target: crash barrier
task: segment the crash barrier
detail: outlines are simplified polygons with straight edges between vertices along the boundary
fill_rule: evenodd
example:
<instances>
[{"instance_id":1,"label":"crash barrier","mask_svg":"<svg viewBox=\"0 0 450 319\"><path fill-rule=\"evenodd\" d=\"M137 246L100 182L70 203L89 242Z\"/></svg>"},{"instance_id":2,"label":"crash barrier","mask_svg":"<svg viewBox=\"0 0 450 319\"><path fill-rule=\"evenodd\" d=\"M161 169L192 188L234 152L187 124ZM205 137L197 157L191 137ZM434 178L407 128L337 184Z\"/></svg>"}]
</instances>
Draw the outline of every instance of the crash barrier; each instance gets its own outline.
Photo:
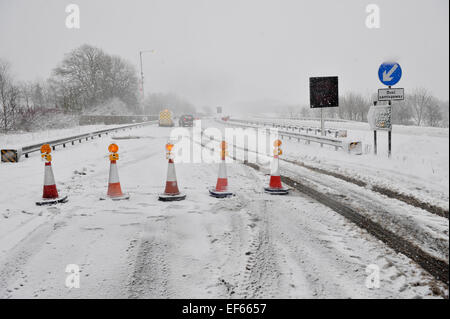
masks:
<instances>
[{"instance_id":1,"label":"crash barrier","mask_svg":"<svg viewBox=\"0 0 450 319\"><path fill-rule=\"evenodd\" d=\"M66 147L66 143L67 144L71 143L73 146L77 140L80 144L83 140L87 141L96 137L101 137L110 133L114 133L119 131L124 130L136 128L158 123L155 121L149 121L140 123L125 125L108 129L105 129L59 139L48 141L26 146L20 148L10 149L1 149L2 158L2 162L18 162L21 156L21 155L25 155L26 158L28 158L30 153L39 151L43 144L49 144L52 149L55 150L57 146L61 146Z\"/></svg>"},{"instance_id":2,"label":"crash barrier","mask_svg":"<svg viewBox=\"0 0 450 319\"><path fill-rule=\"evenodd\" d=\"M290 130L300 132L304 132L307 134L314 133L314 135L321 135L321 128L314 127L304 126L289 124L281 124L273 122L268 121L248 120L232 119L228 119L228 122L234 122L252 124L256 125L269 126L275 128L282 128L286 130ZM336 137L347 137L347 130L329 129L325 129L324 133L325 136L330 135Z\"/></svg>"},{"instance_id":3,"label":"crash barrier","mask_svg":"<svg viewBox=\"0 0 450 319\"><path fill-rule=\"evenodd\" d=\"M277 134L282 138L295 139L298 141L303 140L309 144L312 142L317 143L322 145L320 146L327 145L334 146L335 150L342 149L350 154L359 155L363 155L363 149L361 141L349 141L333 137L317 135L313 135L304 133L300 133L293 131L284 131L278 130ZM217 120L223 124L236 126L253 128L258 129L262 128L256 124L250 123L247 121L235 120L221 121ZM269 133L270 128L265 128ZM276 128L278 127L271 127Z\"/></svg>"},{"instance_id":4,"label":"crash barrier","mask_svg":"<svg viewBox=\"0 0 450 319\"><path fill-rule=\"evenodd\" d=\"M127 124L133 123L134 124L145 122L158 120L158 115L134 115L130 116L114 115L107 115L109 116L101 115L82 115L79 119L79 125L89 125L102 124L106 125Z\"/></svg>"}]
</instances>

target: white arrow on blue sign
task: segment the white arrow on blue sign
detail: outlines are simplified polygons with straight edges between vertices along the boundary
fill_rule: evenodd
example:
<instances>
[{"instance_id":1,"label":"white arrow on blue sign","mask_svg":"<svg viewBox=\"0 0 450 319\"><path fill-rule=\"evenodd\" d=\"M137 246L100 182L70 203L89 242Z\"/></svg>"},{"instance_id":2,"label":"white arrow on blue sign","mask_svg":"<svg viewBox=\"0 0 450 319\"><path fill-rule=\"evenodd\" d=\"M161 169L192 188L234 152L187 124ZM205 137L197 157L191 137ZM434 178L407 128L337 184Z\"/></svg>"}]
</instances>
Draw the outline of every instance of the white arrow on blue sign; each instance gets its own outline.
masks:
<instances>
[{"instance_id":1,"label":"white arrow on blue sign","mask_svg":"<svg viewBox=\"0 0 450 319\"><path fill-rule=\"evenodd\" d=\"M384 84L388 86L392 86L399 82L401 78L402 74L402 70L399 64L390 62L385 62L379 67L378 74L380 81Z\"/></svg>"}]
</instances>

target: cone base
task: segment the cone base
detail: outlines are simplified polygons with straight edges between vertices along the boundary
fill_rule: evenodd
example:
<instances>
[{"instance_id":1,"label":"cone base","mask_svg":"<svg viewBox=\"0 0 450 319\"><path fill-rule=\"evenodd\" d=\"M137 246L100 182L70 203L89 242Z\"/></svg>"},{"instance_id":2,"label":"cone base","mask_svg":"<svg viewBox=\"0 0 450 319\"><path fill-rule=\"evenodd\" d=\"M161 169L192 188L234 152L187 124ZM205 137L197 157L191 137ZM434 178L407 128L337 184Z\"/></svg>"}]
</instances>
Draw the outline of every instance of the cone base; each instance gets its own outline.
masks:
<instances>
[{"instance_id":1,"label":"cone base","mask_svg":"<svg viewBox=\"0 0 450 319\"><path fill-rule=\"evenodd\" d=\"M218 198L224 198L229 197L235 195L232 192L228 191L216 191L215 188L211 188L213 189L209 189L209 192L211 196Z\"/></svg>"},{"instance_id":2,"label":"cone base","mask_svg":"<svg viewBox=\"0 0 450 319\"><path fill-rule=\"evenodd\" d=\"M186 194L182 193L176 194L170 194L162 193L164 194L160 194L159 193L158 200L163 201L178 201L183 200L186 198Z\"/></svg>"},{"instance_id":3,"label":"cone base","mask_svg":"<svg viewBox=\"0 0 450 319\"><path fill-rule=\"evenodd\" d=\"M285 188L278 188L264 187L264 191L269 194L276 195L285 195L289 193L289 189Z\"/></svg>"},{"instance_id":4,"label":"cone base","mask_svg":"<svg viewBox=\"0 0 450 319\"><path fill-rule=\"evenodd\" d=\"M121 196L114 196L114 197L106 195L107 196L100 197L100 200L105 200L109 199L115 201L123 200L127 200L131 197L129 196L131 195L125 194Z\"/></svg>"},{"instance_id":5,"label":"cone base","mask_svg":"<svg viewBox=\"0 0 450 319\"><path fill-rule=\"evenodd\" d=\"M52 205L60 203L64 203L68 201L68 196L63 196L65 197L60 197L52 199L42 199L41 201L37 201L36 204L36 205L40 206L47 205Z\"/></svg>"}]
</instances>

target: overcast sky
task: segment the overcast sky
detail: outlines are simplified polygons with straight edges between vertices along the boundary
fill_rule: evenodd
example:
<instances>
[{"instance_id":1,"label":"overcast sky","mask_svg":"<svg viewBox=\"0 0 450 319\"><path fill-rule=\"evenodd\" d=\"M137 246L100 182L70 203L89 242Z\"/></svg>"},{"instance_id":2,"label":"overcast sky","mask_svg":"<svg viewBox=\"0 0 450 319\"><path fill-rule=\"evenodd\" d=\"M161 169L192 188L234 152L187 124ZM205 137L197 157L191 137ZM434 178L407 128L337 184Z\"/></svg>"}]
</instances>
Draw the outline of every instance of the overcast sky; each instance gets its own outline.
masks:
<instances>
[{"instance_id":1,"label":"overcast sky","mask_svg":"<svg viewBox=\"0 0 450 319\"><path fill-rule=\"evenodd\" d=\"M308 80L309 76L338 75L340 83L340 94L351 90L366 94L374 93L382 86L377 77L378 66L385 60L394 60L402 64L403 78L397 86L409 91L415 87L426 87L439 98L449 100L449 0L390 0L384 1L340 0L160 0L0 0L0 57L9 61L17 78L21 80L45 79L66 52L84 43L100 47L106 51L126 58L138 68L138 50L156 49L144 57L145 88L147 92L176 92L198 105L225 105L236 102L268 98L296 104L308 104ZM65 8L70 2L80 6L81 29L67 29ZM372 2L380 7L381 28L367 29L365 22L367 15L365 6Z\"/></svg>"}]
</instances>

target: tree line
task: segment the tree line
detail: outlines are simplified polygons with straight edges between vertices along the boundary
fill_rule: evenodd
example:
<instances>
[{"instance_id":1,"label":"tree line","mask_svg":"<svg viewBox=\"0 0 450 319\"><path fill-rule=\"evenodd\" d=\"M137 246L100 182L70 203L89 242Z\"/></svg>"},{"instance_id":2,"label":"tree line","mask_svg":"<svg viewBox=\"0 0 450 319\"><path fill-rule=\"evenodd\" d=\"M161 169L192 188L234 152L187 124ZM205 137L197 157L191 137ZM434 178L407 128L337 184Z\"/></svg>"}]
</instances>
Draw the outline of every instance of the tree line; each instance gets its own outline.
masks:
<instances>
[{"instance_id":1,"label":"tree line","mask_svg":"<svg viewBox=\"0 0 450 319\"><path fill-rule=\"evenodd\" d=\"M392 103L392 122L395 124L424 126L441 127L449 127L449 102L440 100L435 97L425 88L417 88L412 90L410 94L405 94L405 100L401 101L396 101ZM367 122L367 116L369 109L377 99L377 94L368 97L361 94L353 93L349 93L339 98L339 107L325 108L323 110L324 117ZM320 109L311 109L307 106L300 107L300 111L296 112L294 106L288 108L289 116L306 118L311 117L320 117Z\"/></svg>"},{"instance_id":2,"label":"tree line","mask_svg":"<svg viewBox=\"0 0 450 319\"><path fill-rule=\"evenodd\" d=\"M5 132L12 130L30 130L42 115L59 114L67 114L72 115L87 114L100 105L106 105L112 100L116 106L118 99L123 106L122 115L139 114L157 114L161 109L168 108L176 112L194 112L195 107L184 99L173 94L165 94L159 93L151 94L142 102L140 97L139 82L136 70L133 65L119 56L108 54L101 49L90 45L83 45L66 54L61 62L53 69L50 77L44 81L24 82L17 82L12 76L10 63L0 59L0 129Z\"/></svg>"}]
</instances>

